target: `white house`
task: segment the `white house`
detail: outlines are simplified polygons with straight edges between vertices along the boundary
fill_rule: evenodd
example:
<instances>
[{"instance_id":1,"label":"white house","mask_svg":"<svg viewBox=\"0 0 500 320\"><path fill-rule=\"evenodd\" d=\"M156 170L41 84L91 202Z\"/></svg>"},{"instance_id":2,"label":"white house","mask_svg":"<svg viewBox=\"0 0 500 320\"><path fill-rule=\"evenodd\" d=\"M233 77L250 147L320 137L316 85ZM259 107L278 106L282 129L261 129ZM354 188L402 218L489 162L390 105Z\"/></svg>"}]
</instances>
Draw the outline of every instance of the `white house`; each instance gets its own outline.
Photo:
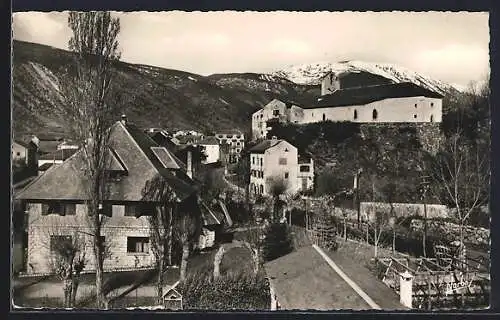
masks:
<instances>
[{"instance_id":1,"label":"white house","mask_svg":"<svg viewBox=\"0 0 500 320\"><path fill-rule=\"evenodd\" d=\"M269 195L270 187L274 180L281 180L285 182L288 188L287 192L291 194L307 189L312 188L314 179L311 177L314 175L312 158L302 162L304 167L309 168L300 173L299 158L297 148L284 140L274 138L265 140L250 149L250 191L254 194Z\"/></svg>"},{"instance_id":2,"label":"white house","mask_svg":"<svg viewBox=\"0 0 500 320\"><path fill-rule=\"evenodd\" d=\"M218 139L212 136L209 136L202 140L203 141L198 142L198 145L202 146L204 150L206 157L206 159L202 162L205 164L214 163L218 161L219 161L220 153L220 148Z\"/></svg>"},{"instance_id":3,"label":"white house","mask_svg":"<svg viewBox=\"0 0 500 320\"><path fill-rule=\"evenodd\" d=\"M244 148L245 144L245 136L241 131L237 130L229 130L216 133L216 137L219 141L220 145L225 145L227 149L227 154L223 155L227 158L227 163L235 163L239 161L241 152Z\"/></svg>"},{"instance_id":4,"label":"white house","mask_svg":"<svg viewBox=\"0 0 500 320\"><path fill-rule=\"evenodd\" d=\"M269 121L278 121L284 123L293 123L304 124L325 121L346 121L364 123L415 123L442 122L442 95L409 82L342 88L341 83L342 77L331 77L327 75L322 82L322 95L314 101L297 103L277 100L273 100L252 115L252 127L253 139L265 138L269 129Z\"/></svg>"}]
</instances>

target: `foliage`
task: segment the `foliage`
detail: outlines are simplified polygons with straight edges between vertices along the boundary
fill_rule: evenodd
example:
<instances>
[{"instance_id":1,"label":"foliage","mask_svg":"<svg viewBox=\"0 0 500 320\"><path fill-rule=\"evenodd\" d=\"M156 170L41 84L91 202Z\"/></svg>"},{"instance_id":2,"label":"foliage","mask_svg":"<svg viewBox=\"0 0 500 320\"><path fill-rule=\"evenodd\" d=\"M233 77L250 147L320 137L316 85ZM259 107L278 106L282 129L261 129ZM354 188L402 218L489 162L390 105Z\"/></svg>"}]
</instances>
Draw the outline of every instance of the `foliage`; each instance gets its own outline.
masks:
<instances>
[{"instance_id":1,"label":"foliage","mask_svg":"<svg viewBox=\"0 0 500 320\"><path fill-rule=\"evenodd\" d=\"M251 273L240 273L238 274L232 274L222 275L214 279L213 275L201 274L196 274L187 278L185 282L181 283L178 288L183 297L183 308L189 310L217 310L221 311L228 310L268 310L270 300L269 285L262 272L255 275Z\"/></svg>"},{"instance_id":2,"label":"foliage","mask_svg":"<svg viewBox=\"0 0 500 320\"><path fill-rule=\"evenodd\" d=\"M264 261L270 261L276 259L289 253L293 250L293 241L291 235L291 231L286 224L276 223L271 223L264 231L263 255Z\"/></svg>"}]
</instances>

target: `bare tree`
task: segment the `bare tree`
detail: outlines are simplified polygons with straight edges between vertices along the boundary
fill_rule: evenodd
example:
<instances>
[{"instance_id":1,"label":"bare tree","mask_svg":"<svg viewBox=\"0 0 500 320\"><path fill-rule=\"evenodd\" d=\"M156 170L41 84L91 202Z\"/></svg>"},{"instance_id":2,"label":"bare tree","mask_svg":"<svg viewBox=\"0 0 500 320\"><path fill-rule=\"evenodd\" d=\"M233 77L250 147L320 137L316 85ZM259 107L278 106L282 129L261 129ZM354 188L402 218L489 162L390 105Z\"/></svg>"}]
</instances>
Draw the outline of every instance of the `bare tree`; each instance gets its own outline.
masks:
<instances>
[{"instance_id":1,"label":"bare tree","mask_svg":"<svg viewBox=\"0 0 500 320\"><path fill-rule=\"evenodd\" d=\"M459 241L462 249L464 237L463 232L463 228L471 214L488 203L489 197L489 183L490 178L489 153L483 151L478 144L472 141L468 141L459 130L446 140L441 150L434 159L432 172L431 176L441 189L443 200L453 206L456 217L459 223L460 229Z\"/></svg>"},{"instance_id":2,"label":"bare tree","mask_svg":"<svg viewBox=\"0 0 500 320\"><path fill-rule=\"evenodd\" d=\"M272 221L275 222L279 221L280 217L280 212L282 208L283 203L280 197L285 196L289 187L289 185L287 181L281 177L276 176L268 178L267 182L267 186L268 192L271 196L273 200L273 210Z\"/></svg>"},{"instance_id":3,"label":"bare tree","mask_svg":"<svg viewBox=\"0 0 500 320\"><path fill-rule=\"evenodd\" d=\"M193 198L184 201L183 205L175 212L174 221L174 237L179 240L182 246L182 251L180 271L180 280L183 281L186 279L188 260L190 255L190 250L198 240L201 232L201 214L199 211L198 202L201 199Z\"/></svg>"},{"instance_id":4,"label":"bare tree","mask_svg":"<svg viewBox=\"0 0 500 320\"><path fill-rule=\"evenodd\" d=\"M86 265L85 252L85 246L84 239L75 232L70 236L59 236L56 238L52 238L53 235L49 235L50 243L50 260L54 273L60 278L63 283L64 299L64 308L75 307L76 298L80 275Z\"/></svg>"},{"instance_id":5,"label":"bare tree","mask_svg":"<svg viewBox=\"0 0 500 320\"><path fill-rule=\"evenodd\" d=\"M143 200L153 204L154 210L153 215L148 217L150 225L151 243L152 250L155 257L155 261L157 270L157 296L160 303L163 296L163 276L165 269L165 261L168 265L172 265L172 248L173 226L173 212L177 198L168 184L160 175L158 175L147 181L143 191Z\"/></svg>"},{"instance_id":6,"label":"bare tree","mask_svg":"<svg viewBox=\"0 0 500 320\"><path fill-rule=\"evenodd\" d=\"M68 24L72 32L72 36L69 41L69 49L75 53L76 68L68 71L61 89L64 99L61 115L69 125L73 139L80 145L84 166L84 174L87 181L86 190L89 224L93 238L93 248L96 272L96 288L97 304L99 308L107 308L107 304L103 290L103 262L101 229L103 220L99 213L99 207L105 198L107 174L106 167L110 133L109 129L112 123L115 113L115 105L113 101L112 80L113 76L112 67L113 62L119 60L120 56L117 37L120 30L119 19L111 17L110 12L69 12Z\"/></svg>"}]
</instances>

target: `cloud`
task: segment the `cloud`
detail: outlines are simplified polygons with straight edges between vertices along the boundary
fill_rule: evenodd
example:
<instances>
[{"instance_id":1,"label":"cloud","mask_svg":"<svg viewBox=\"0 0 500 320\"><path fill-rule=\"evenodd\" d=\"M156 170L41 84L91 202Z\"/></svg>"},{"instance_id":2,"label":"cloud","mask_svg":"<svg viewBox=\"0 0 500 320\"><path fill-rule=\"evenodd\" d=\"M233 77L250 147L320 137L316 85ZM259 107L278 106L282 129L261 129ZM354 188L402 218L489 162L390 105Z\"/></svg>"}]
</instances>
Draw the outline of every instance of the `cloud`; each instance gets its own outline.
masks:
<instances>
[{"instance_id":1,"label":"cloud","mask_svg":"<svg viewBox=\"0 0 500 320\"><path fill-rule=\"evenodd\" d=\"M55 12L46 13L40 12L22 12L13 14L13 23L12 27L13 31L13 38L17 40L40 43L62 48L66 48L67 41L69 40L69 30L67 26L65 13Z\"/></svg>"}]
</instances>

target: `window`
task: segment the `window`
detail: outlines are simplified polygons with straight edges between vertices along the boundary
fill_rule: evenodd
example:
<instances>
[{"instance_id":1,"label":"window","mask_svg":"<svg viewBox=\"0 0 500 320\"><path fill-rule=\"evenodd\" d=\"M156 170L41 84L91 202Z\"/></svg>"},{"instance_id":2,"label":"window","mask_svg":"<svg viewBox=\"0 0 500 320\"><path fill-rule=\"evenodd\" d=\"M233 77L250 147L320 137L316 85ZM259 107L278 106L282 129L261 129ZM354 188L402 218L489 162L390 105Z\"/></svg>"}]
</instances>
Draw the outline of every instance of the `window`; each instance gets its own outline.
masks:
<instances>
[{"instance_id":1,"label":"window","mask_svg":"<svg viewBox=\"0 0 500 320\"><path fill-rule=\"evenodd\" d=\"M289 173L287 172L285 172L284 177L286 179L290 178L289 177Z\"/></svg>"},{"instance_id":2,"label":"window","mask_svg":"<svg viewBox=\"0 0 500 320\"><path fill-rule=\"evenodd\" d=\"M226 136L228 137L226 138L230 139L234 136L230 134Z\"/></svg>"},{"instance_id":3,"label":"window","mask_svg":"<svg viewBox=\"0 0 500 320\"><path fill-rule=\"evenodd\" d=\"M433 122L433 115L431 115L430 118L430 122Z\"/></svg>"},{"instance_id":4,"label":"window","mask_svg":"<svg viewBox=\"0 0 500 320\"><path fill-rule=\"evenodd\" d=\"M354 110L354 114L353 118L356 119L358 118L357 111L358 110Z\"/></svg>"},{"instance_id":5,"label":"window","mask_svg":"<svg viewBox=\"0 0 500 320\"><path fill-rule=\"evenodd\" d=\"M138 214L139 212L138 208L139 209L137 205L125 205L125 216L136 216L137 212Z\"/></svg>"},{"instance_id":6,"label":"window","mask_svg":"<svg viewBox=\"0 0 500 320\"><path fill-rule=\"evenodd\" d=\"M17 152L16 155L19 156L22 154L19 152Z\"/></svg>"},{"instance_id":7,"label":"window","mask_svg":"<svg viewBox=\"0 0 500 320\"><path fill-rule=\"evenodd\" d=\"M239 142L237 142L236 145L239 146L242 144Z\"/></svg>"},{"instance_id":8,"label":"window","mask_svg":"<svg viewBox=\"0 0 500 320\"><path fill-rule=\"evenodd\" d=\"M263 158L260 158L260 166L263 166Z\"/></svg>"},{"instance_id":9,"label":"window","mask_svg":"<svg viewBox=\"0 0 500 320\"><path fill-rule=\"evenodd\" d=\"M260 116L261 120L263 118L263 114L261 114Z\"/></svg>"},{"instance_id":10,"label":"window","mask_svg":"<svg viewBox=\"0 0 500 320\"><path fill-rule=\"evenodd\" d=\"M72 244L72 236L64 235L51 235L50 238L50 251L54 253L55 252L60 252L66 248L71 248Z\"/></svg>"},{"instance_id":11,"label":"window","mask_svg":"<svg viewBox=\"0 0 500 320\"><path fill-rule=\"evenodd\" d=\"M430 106L433 107L434 105L433 101L432 103L431 101Z\"/></svg>"},{"instance_id":12,"label":"window","mask_svg":"<svg viewBox=\"0 0 500 320\"><path fill-rule=\"evenodd\" d=\"M285 148L284 152L289 152L288 148Z\"/></svg>"},{"instance_id":13,"label":"window","mask_svg":"<svg viewBox=\"0 0 500 320\"><path fill-rule=\"evenodd\" d=\"M105 216L111 217L112 215L112 205L108 203L103 204L105 205L100 204L99 208L100 214L107 215Z\"/></svg>"},{"instance_id":14,"label":"window","mask_svg":"<svg viewBox=\"0 0 500 320\"><path fill-rule=\"evenodd\" d=\"M255 157L252 157L252 164L255 164Z\"/></svg>"},{"instance_id":15,"label":"window","mask_svg":"<svg viewBox=\"0 0 500 320\"><path fill-rule=\"evenodd\" d=\"M326 118L325 114L323 114L322 119L324 122L326 119Z\"/></svg>"},{"instance_id":16,"label":"window","mask_svg":"<svg viewBox=\"0 0 500 320\"><path fill-rule=\"evenodd\" d=\"M279 158L279 165L286 165L287 163L287 158Z\"/></svg>"},{"instance_id":17,"label":"window","mask_svg":"<svg viewBox=\"0 0 500 320\"><path fill-rule=\"evenodd\" d=\"M236 151L238 154L241 150L240 149L236 149Z\"/></svg>"},{"instance_id":18,"label":"window","mask_svg":"<svg viewBox=\"0 0 500 320\"><path fill-rule=\"evenodd\" d=\"M273 116L279 116L280 113L279 110L273 110Z\"/></svg>"},{"instance_id":19,"label":"window","mask_svg":"<svg viewBox=\"0 0 500 320\"><path fill-rule=\"evenodd\" d=\"M375 120L377 119L378 115L378 113L376 109L374 109L372 113L372 119Z\"/></svg>"},{"instance_id":20,"label":"window","mask_svg":"<svg viewBox=\"0 0 500 320\"><path fill-rule=\"evenodd\" d=\"M263 185L260 185L260 193L263 194L264 193L264 189Z\"/></svg>"},{"instance_id":21,"label":"window","mask_svg":"<svg viewBox=\"0 0 500 320\"><path fill-rule=\"evenodd\" d=\"M417 108L417 104L415 104L414 107Z\"/></svg>"},{"instance_id":22,"label":"window","mask_svg":"<svg viewBox=\"0 0 500 320\"><path fill-rule=\"evenodd\" d=\"M310 167L306 165L302 165L304 166L300 166L299 170L301 171L299 172L310 172Z\"/></svg>"},{"instance_id":23,"label":"window","mask_svg":"<svg viewBox=\"0 0 500 320\"><path fill-rule=\"evenodd\" d=\"M148 253L149 251L149 238L147 237L127 237L127 252L130 253Z\"/></svg>"},{"instance_id":24,"label":"window","mask_svg":"<svg viewBox=\"0 0 500 320\"><path fill-rule=\"evenodd\" d=\"M76 204L72 203L64 203L57 201L53 201L53 202L42 204L42 215L53 214L58 214L62 216L69 215L75 215L76 213Z\"/></svg>"},{"instance_id":25,"label":"window","mask_svg":"<svg viewBox=\"0 0 500 320\"><path fill-rule=\"evenodd\" d=\"M415 113L413 117L416 118L417 118L417 115Z\"/></svg>"},{"instance_id":26,"label":"window","mask_svg":"<svg viewBox=\"0 0 500 320\"><path fill-rule=\"evenodd\" d=\"M218 138L222 139L224 137L222 136L224 135L220 134L216 136L218 136Z\"/></svg>"}]
</instances>

